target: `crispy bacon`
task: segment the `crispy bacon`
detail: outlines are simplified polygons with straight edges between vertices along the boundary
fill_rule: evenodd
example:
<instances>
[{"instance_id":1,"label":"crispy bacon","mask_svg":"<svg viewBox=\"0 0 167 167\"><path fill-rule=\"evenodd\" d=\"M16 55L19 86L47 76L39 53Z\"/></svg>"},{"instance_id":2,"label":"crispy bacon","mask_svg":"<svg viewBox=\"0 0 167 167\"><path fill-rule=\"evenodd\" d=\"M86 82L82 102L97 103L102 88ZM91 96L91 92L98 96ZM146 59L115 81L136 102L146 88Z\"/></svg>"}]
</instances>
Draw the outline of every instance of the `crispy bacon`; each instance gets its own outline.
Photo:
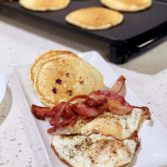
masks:
<instances>
[{"instance_id":1,"label":"crispy bacon","mask_svg":"<svg viewBox=\"0 0 167 167\"><path fill-rule=\"evenodd\" d=\"M122 104L120 101L118 101L109 99L108 101L109 102L100 107L100 109L101 109L112 112L113 113L119 115L125 115L131 113L132 109L133 111L134 106L129 105L125 100Z\"/></svg>"},{"instance_id":2,"label":"crispy bacon","mask_svg":"<svg viewBox=\"0 0 167 167\"><path fill-rule=\"evenodd\" d=\"M72 106L72 105L68 103L66 105L65 111L63 115L65 118L70 118L76 115L75 114L73 111Z\"/></svg>"},{"instance_id":3,"label":"crispy bacon","mask_svg":"<svg viewBox=\"0 0 167 167\"><path fill-rule=\"evenodd\" d=\"M61 127L65 127L69 125L70 124L71 125L75 124L76 120L76 116L73 116L73 117L65 119L61 124Z\"/></svg>"},{"instance_id":4,"label":"crispy bacon","mask_svg":"<svg viewBox=\"0 0 167 167\"><path fill-rule=\"evenodd\" d=\"M107 102L100 106L99 108L104 110L109 111L115 114L120 115L124 115L128 114L132 111L134 107L129 104L124 98L124 97L121 96L116 93L113 92L108 90L98 90L93 92L89 95L94 96L102 96L106 98L107 98Z\"/></svg>"},{"instance_id":5,"label":"crispy bacon","mask_svg":"<svg viewBox=\"0 0 167 167\"><path fill-rule=\"evenodd\" d=\"M83 117L91 119L105 112L111 112L118 115L122 115L129 114L132 110L134 107L127 103L125 99L121 96L109 90L100 90L92 92L88 95L85 95L77 96L66 102L59 103L58 105L53 108L44 107L40 107L33 105L32 106L32 111L37 118L39 119L43 119L43 121L46 117L50 117L50 123L53 127L48 130L48 134L49 133L55 132L58 127L64 127L75 123L78 117Z\"/></svg>"},{"instance_id":6,"label":"crispy bacon","mask_svg":"<svg viewBox=\"0 0 167 167\"><path fill-rule=\"evenodd\" d=\"M124 97L126 93L125 80L126 80L124 76L121 75L117 80L110 90L113 92L118 94L119 95L123 96Z\"/></svg>"},{"instance_id":7,"label":"crispy bacon","mask_svg":"<svg viewBox=\"0 0 167 167\"><path fill-rule=\"evenodd\" d=\"M50 128L46 131L49 133L57 132L56 131L57 127L54 127L54 126Z\"/></svg>"},{"instance_id":8,"label":"crispy bacon","mask_svg":"<svg viewBox=\"0 0 167 167\"><path fill-rule=\"evenodd\" d=\"M87 106L86 104L82 102L79 102L75 104L71 107L73 107L73 111L82 117L88 118L92 118L97 116L101 114L100 113L98 109L94 107Z\"/></svg>"},{"instance_id":9,"label":"crispy bacon","mask_svg":"<svg viewBox=\"0 0 167 167\"><path fill-rule=\"evenodd\" d=\"M51 120L50 119L50 124L53 126L58 127L60 123L60 120L61 116L65 109L66 105L66 103L64 102L62 102L60 103L52 109L56 112L55 113Z\"/></svg>"},{"instance_id":10,"label":"crispy bacon","mask_svg":"<svg viewBox=\"0 0 167 167\"><path fill-rule=\"evenodd\" d=\"M34 105L32 105L32 109L31 107L33 113L36 117L36 118L44 120L47 114L49 115L47 116L53 115L52 109L48 107L41 107Z\"/></svg>"},{"instance_id":11,"label":"crispy bacon","mask_svg":"<svg viewBox=\"0 0 167 167\"><path fill-rule=\"evenodd\" d=\"M90 96L86 99L85 104L91 107L97 107L102 105L107 102L107 98L103 96Z\"/></svg>"},{"instance_id":12,"label":"crispy bacon","mask_svg":"<svg viewBox=\"0 0 167 167\"><path fill-rule=\"evenodd\" d=\"M49 130L48 128L48 133L50 133L55 132L57 128L61 127L65 127L69 125L75 124L78 118L83 117L91 119L105 112L111 112L118 115L125 115L131 113L134 107L129 104L120 93L123 90L125 79L122 75L117 81L115 85L109 90L100 90L94 91L87 95L79 95L72 98L68 101L66 102L62 102L58 104L54 107L53 108L45 107L41 107L33 105L32 106L32 111L35 116L39 119L45 120L43 119L47 118L45 117L50 118L50 123L52 126ZM150 112L145 109L146 111L146 116Z\"/></svg>"}]
</instances>

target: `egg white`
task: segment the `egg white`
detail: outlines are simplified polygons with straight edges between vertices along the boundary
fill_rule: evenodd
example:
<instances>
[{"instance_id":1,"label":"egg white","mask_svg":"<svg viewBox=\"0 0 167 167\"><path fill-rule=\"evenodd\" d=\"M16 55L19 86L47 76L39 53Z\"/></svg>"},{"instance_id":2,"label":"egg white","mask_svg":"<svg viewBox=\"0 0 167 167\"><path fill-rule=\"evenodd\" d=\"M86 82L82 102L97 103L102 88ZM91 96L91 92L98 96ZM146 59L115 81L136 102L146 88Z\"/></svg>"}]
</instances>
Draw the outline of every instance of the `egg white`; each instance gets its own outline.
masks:
<instances>
[{"instance_id":1,"label":"egg white","mask_svg":"<svg viewBox=\"0 0 167 167\"><path fill-rule=\"evenodd\" d=\"M134 156L136 148L138 144L135 140L129 139L128 139L121 141L114 138L110 136L106 136L98 134L91 134L89 135L58 135L54 136L52 142L52 146L61 159L65 161L70 165L74 167L116 167L125 165L131 162Z\"/></svg>"},{"instance_id":2,"label":"egg white","mask_svg":"<svg viewBox=\"0 0 167 167\"><path fill-rule=\"evenodd\" d=\"M83 134L98 133L105 135L111 135L118 139L122 140L125 139L129 138L133 135L135 131L138 131L140 126L145 118L145 113L142 109L138 108L134 108L130 114L125 115L121 116L114 114L111 112L107 112L91 120L86 119L82 119L78 120L74 126L72 126L68 127L69 130L71 134L79 133Z\"/></svg>"}]
</instances>

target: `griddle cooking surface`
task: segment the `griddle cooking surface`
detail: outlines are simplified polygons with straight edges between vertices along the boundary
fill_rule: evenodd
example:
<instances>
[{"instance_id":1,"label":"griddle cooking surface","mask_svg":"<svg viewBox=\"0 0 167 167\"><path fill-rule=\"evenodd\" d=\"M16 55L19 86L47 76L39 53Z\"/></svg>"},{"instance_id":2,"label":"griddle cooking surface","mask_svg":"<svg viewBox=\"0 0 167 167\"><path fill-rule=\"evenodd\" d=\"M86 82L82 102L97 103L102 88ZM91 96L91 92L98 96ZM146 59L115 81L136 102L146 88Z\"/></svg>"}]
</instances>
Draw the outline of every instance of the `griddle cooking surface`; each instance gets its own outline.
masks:
<instances>
[{"instance_id":1,"label":"griddle cooking surface","mask_svg":"<svg viewBox=\"0 0 167 167\"><path fill-rule=\"evenodd\" d=\"M160 35L155 33L156 32L158 27L163 27L167 25L167 3L157 2L159 1L153 1L153 5L148 9L143 11L132 13L123 13L124 15L124 22L119 25L115 27L111 28L107 30L94 31L90 31L75 27L75 26L68 24L65 20L65 16L73 10L85 7L98 6L102 6L99 0L72 0L71 4L66 8L62 10L58 11L50 12L36 12L27 10L19 6L20 5L16 2L12 2L14 3L7 2L1 3L1 7L16 11L21 12L30 16L31 16L45 20L49 23L49 22L61 27L63 27L71 31L78 32L83 35L87 35L96 39L105 41L115 46L121 45L127 43L131 48L138 43L139 44L143 43L141 42L147 42L143 40L151 40L148 38L152 38L153 34ZM160 29L158 29L158 33L162 33Z\"/></svg>"},{"instance_id":2,"label":"griddle cooking surface","mask_svg":"<svg viewBox=\"0 0 167 167\"><path fill-rule=\"evenodd\" d=\"M167 5L161 4L163 3L153 2L153 3L152 7L144 11L133 13L124 13L124 18L125 16L123 23L113 28L107 29L109 30L97 31L87 31L68 24L64 19L67 14L72 11L79 8L91 6L102 6L98 0L87 0L79 1L81 0L75 1L73 0L71 4L65 9L60 11L52 12L32 12L22 8L16 3L5 3L3 4L4 6L12 8L22 12L26 14L30 14L55 23L55 24L63 26L70 29L88 33L88 34L92 34L105 40L113 40L124 41L144 33L149 30L154 28L162 24L167 21Z\"/></svg>"}]
</instances>

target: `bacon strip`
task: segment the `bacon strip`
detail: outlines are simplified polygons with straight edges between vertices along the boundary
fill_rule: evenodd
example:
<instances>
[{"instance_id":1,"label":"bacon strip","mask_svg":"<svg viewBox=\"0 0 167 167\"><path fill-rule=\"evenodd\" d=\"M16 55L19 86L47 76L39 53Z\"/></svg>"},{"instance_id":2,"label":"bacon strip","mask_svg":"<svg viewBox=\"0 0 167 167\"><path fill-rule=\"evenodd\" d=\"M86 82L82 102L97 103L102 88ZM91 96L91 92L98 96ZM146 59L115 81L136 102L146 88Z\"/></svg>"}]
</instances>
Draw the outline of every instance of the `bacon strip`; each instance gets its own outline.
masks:
<instances>
[{"instance_id":1,"label":"bacon strip","mask_svg":"<svg viewBox=\"0 0 167 167\"><path fill-rule=\"evenodd\" d=\"M121 76L110 90L100 90L94 91L87 95L81 95L73 97L73 98L66 102L62 102L57 105L53 108L43 107L32 105L32 112L36 117L36 118L44 120L46 117L50 119L50 123L52 127L48 129L48 133L50 133L55 132L57 128L61 127L65 127L69 125L75 124L78 118L83 117L91 119L105 112L111 112L118 115L125 115L131 113L131 112L135 107L130 105L124 98L124 97L120 95L120 93L123 89L125 81L125 77ZM149 118L149 113L148 108L144 108L146 112L146 114Z\"/></svg>"},{"instance_id":2,"label":"bacon strip","mask_svg":"<svg viewBox=\"0 0 167 167\"><path fill-rule=\"evenodd\" d=\"M59 103L57 106L56 105L53 109L55 113L51 120L50 119L50 123L52 126L59 127L60 121L61 116L65 109L65 107L66 103L64 102Z\"/></svg>"},{"instance_id":3,"label":"bacon strip","mask_svg":"<svg viewBox=\"0 0 167 167\"><path fill-rule=\"evenodd\" d=\"M107 98L107 102L104 104L100 106L100 110L101 109L112 112L113 113L119 115L124 115L128 114L132 111L134 107L132 106L127 102L126 101L123 97L111 91L107 90L98 90L93 92L89 95L94 96L105 96L103 97Z\"/></svg>"},{"instance_id":4,"label":"bacon strip","mask_svg":"<svg viewBox=\"0 0 167 167\"><path fill-rule=\"evenodd\" d=\"M93 97L90 96L86 99L85 104L91 107L97 107L102 105L107 102L107 98L103 96L93 96L95 97L91 96Z\"/></svg>"},{"instance_id":5,"label":"bacon strip","mask_svg":"<svg viewBox=\"0 0 167 167\"><path fill-rule=\"evenodd\" d=\"M68 126L70 124L74 124L76 121L78 117L83 117L91 119L105 112L111 112L118 115L122 115L129 114L132 110L134 107L127 103L125 99L121 96L109 90L97 90L99 91L95 91L88 95L83 95L73 98L67 102L63 102L58 104L58 105L53 108L44 107L40 107L33 105L32 106L32 111L35 116L39 119L43 120L47 117L51 118L50 119L50 123L53 127L49 129L48 130L49 133L55 132L57 128L62 127Z\"/></svg>"},{"instance_id":6,"label":"bacon strip","mask_svg":"<svg viewBox=\"0 0 167 167\"><path fill-rule=\"evenodd\" d=\"M36 117L36 118L44 120L47 114L48 117L53 115L52 109L48 107L41 107L34 105L33 104L31 108L33 113Z\"/></svg>"},{"instance_id":7,"label":"bacon strip","mask_svg":"<svg viewBox=\"0 0 167 167\"><path fill-rule=\"evenodd\" d=\"M123 96L124 98L126 94L126 90L125 81L126 80L124 76L121 75L117 80L115 84L114 84L110 90L115 93L118 93L116 94Z\"/></svg>"},{"instance_id":8,"label":"bacon strip","mask_svg":"<svg viewBox=\"0 0 167 167\"><path fill-rule=\"evenodd\" d=\"M81 102L75 104L71 107L73 107L73 111L82 117L88 118L92 118L97 116L100 115L99 110L98 109L94 107L90 107L83 103L79 103Z\"/></svg>"}]
</instances>

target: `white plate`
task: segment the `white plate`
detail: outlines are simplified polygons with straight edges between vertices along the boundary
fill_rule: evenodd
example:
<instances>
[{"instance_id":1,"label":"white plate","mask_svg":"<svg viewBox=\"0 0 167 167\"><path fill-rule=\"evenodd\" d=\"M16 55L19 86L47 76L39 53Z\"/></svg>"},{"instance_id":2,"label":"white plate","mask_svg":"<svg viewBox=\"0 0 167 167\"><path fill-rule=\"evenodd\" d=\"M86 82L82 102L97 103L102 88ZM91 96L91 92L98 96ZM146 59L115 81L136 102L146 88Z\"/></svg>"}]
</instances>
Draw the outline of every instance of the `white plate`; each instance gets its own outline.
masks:
<instances>
[{"instance_id":1,"label":"white plate","mask_svg":"<svg viewBox=\"0 0 167 167\"><path fill-rule=\"evenodd\" d=\"M0 73L0 103L1 103L4 97L6 90L6 86L4 78Z\"/></svg>"},{"instance_id":2,"label":"white plate","mask_svg":"<svg viewBox=\"0 0 167 167\"><path fill-rule=\"evenodd\" d=\"M147 123L149 122L145 122L142 127L139 133L139 137L141 140L141 148L138 154L137 153L137 158L134 165L136 167L163 167L167 166L167 132L166 130L159 122L154 116L152 116L153 120L153 124L152 126ZM115 73L108 65L100 55L96 52L88 52L81 55L81 57L87 61L100 71L104 76L105 81L105 85L109 87L114 83L118 76ZM45 154L50 161L51 166L56 167L64 167L67 165L64 165L54 153L50 146L52 136L47 133L47 130L50 126L48 122L46 121L41 121L36 119L31 115L34 119L41 136L44 145L46 150L47 154ZM28 75L30 65L22 65L24 66L20 66L16 67L17 75L21 83L28 101L30 106L32 104L41 105L38 98L35 94L29 80ZM141 102L128 87L127 89L127 95L126 97L127 101L131 103L132 105L143 106ZM40 141L42 140L40 139L36 139Z\"/></svg>"}]
</instances>

